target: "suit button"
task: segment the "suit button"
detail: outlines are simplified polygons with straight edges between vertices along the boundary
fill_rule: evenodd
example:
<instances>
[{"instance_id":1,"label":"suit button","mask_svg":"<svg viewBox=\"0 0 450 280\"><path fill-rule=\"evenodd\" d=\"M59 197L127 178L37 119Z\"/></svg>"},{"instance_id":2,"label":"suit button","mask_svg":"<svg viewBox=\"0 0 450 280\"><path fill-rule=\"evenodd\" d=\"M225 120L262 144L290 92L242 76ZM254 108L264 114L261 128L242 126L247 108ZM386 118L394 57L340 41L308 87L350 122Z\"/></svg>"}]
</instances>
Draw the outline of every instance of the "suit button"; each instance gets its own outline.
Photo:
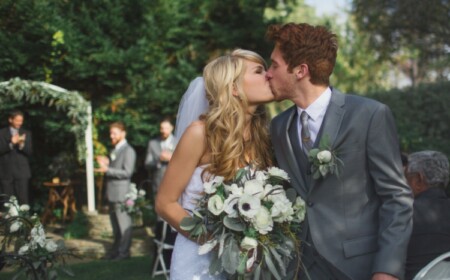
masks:
<instances>
[{"instance_id":1,"label":"suit button","mask_svg":"<svg viewBox=\"0 0 450 280\"><path fill-rule=\"evenodd\" d=\"M311 201L308 201L307 204L310 208L311 207L315 204Z\"/></svg>"}]
</instances>

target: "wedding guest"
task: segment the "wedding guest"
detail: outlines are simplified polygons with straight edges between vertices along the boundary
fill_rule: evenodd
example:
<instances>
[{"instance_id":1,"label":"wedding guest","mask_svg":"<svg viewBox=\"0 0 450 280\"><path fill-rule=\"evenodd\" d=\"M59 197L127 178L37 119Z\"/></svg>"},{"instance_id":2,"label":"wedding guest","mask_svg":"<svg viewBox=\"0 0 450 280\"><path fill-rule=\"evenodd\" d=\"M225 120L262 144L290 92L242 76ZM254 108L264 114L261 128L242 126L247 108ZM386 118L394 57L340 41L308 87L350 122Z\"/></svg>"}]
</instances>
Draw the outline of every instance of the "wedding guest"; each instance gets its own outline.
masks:
<instances>
[{"instance_id":1,"label":"wedding guest","mask_svg":"<svg viewBox=\"0 0 450 280\"><path fill-rule=\"evenodd\" d=\"M302 234L302 261L304 269L299 279L362 279L383 280L403 278L407 247L412 227L412 194L404 178L395 123L390 109L385 105L364 97L341 93L330 85L330 76L334 69L338 47L337 36L323 26L290 23L283 25L271 25L268 30L268 38L275 43L271 56L272 64L266 73L276 100L291 100L295 105L273 118L271 125L271 138L279 167L288 172L292 185L306 202L307 208ZM332 153L343 162L337 173L313 176L311 168L320 169L309 161L309 151L323 142L330 157Z\"/></svg>"},{"instance_id":2,"label":"wedding guest","mask_svg":"<svg viewBox=\"0 0 450 280\"><path fill-rule=\"evenodd\" d=\"M160 123L160 136L149 141L147 149L147 155L145 161L145 167L148 169L152 185L151 195L154 200L160 184L176 146L177 140L172 133L174 128L169 118L165 118ZM155 238L158 240L162 239L164 222L158 217L155 228ZM173 245L176 237L176 232L167 227L166 237L163 243ZM170 267L172 250L167 249L163 251L163 257L168 270ZM157 249L155 245L154 252L155 258L156 256Z\"/></svg>"},{"instance_id":3,"label":"wedding guest","mask_svg":"<svg viewBox=\"0 0 450 280\"><path fill-rule=\"evenodd\" d=\"M160 136L149 141L147 149L147 155L145 161L145 166L149 172L152 184L153 197L155 197L157 191L168 165L177 144L177 140L172 133L174 128L170 120L171 119L166 118L160 122Z\"/></svg>"},{"instance_id":4,"label":"wedding guest","mask_svg":"<svg viewBox=\"0 0 450 280\"><path fill-rule=\"evenodd\" d=\"M29 204L29 180L31 177L31 173L29 163L29 159L32 153L32 140L31 133L23 128L22 127L24 120L24 114L18 110L14 110L10 112L8 120L9 124L10 125L0 130L0 192L9 196L13 195L16 196L20 204Z\"/></svg>"},{"instance_id":5,"label":"wedding guest","mask_svg":"<svg viewBox=\"0 0 450 280\"><path fill-rule=\"evenodd\" d=\"M96 171L104 173L106 181L106 193L109 204L109 212L114 238L114 242L111 251L104 257L105 259L120 260L125 259L130 257L130 249L132 237L132 220L130 216L127 212L122 210L119 203L125 201L125 196L130 190L130 184L132 175L134 171L136 159L136 152L128 143L126 139L126 130L124 124L120 122L115 122L110 125L110 136L111 142L114 148L111 152L109 158L100 156L96 158L100 167Z\"/></svg>"},{"instance_id":6,"label":"wedding guest","mask_svg":"<svg viewBox=\"0 0 450 280\"><path fill-rule=\"evenodd\" d=\"M425 266L435 258L444 253L450 251L450 199L446 194L445 189L448 185L449 181L449 162L447 158L443 153L436 151L420 151L409 155L406 176L409 184L415 196L414 204L413 225L413 229L408 248L408 253L406 267L406 279L413 279L416 274Z\"/></svg>"}]
</instances>

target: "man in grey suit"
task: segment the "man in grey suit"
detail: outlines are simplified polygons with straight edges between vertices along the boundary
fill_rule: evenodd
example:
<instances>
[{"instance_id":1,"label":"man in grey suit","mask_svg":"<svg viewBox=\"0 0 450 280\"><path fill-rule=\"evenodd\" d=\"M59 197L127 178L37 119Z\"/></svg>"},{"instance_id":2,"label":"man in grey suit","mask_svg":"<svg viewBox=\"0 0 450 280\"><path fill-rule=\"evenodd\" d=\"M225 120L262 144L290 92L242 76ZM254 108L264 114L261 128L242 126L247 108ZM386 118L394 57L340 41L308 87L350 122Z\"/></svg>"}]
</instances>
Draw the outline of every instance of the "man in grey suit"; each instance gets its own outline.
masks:
<instances>
[{"instance_id":1,"label":"man in grey suit","mask_svg":"<svg viewBox=\"0 0 450 280\"><path fill-rule=\"evenodd\" d=\"M174 128L169 118L165 118L160 123L160 136L149 141L147 149L147 155L145 161L145 165L149 172L152 185L152 198L155 199L158 189L173 153L177 144L177 140L172 133ZM158 217L155 229L155 239L160 240L163 234L164 222ZM171 231L169 227L167 227L169 232L166 233L166 237L164 243L173 245L175 241L177 232ZM164 261L167 267L170 268L172 250L164 250L163 255ZM156 257L157 247L155 246L154 250Z\"/></svg>"},{"instance_id":2,"label":"man in grey suit","mask_svg":"<svg viewBox=\"0 0 450 280\"><path fill-rule=\"evenodd\" d=\"M16 110L10 112L8 120L9 124L10 125L0 130L0 193L10 196L12 195L16 196L20 204L29 204L29 180L31 176L31 172L29 164L29 158L32 152L32 146L31 133L28 131L22 128L24 117L23 112Z\"/></svg>"},{"instance_id":3,"label":"man in grey suit","mask_svg":"<svg viewBox=\"0 0 450 280\"><path fill-rule=\"evenodd\" d=\"M119 122L115 122L110 125L110 136L111 142L114 147L109 158L101 157L96 158L100 166L96 171L103 172L106 180L106 193L109 204L109 212L114 238L112 249L105 257L107 259L120 260L130 257L130 250L132 235L132 221L130 216L126 211L122 211L119 202L125 201L125 196L130 190L130 186L131 178L135 168L136 156L135 150L127 143L125 126Z\"/></svg>"},{"instance_id":4,"label":"man in grey suit","mask_svg":"<svg viewBox=\"0 0 450 280\"><path fill-rule=\"evenodd\" d=\"M302 228L302 261L306 270L301 272L300 279L308 279L304 274L308 273L312 280L340 279L403 279L407 247L412 227L412 193L405 181L400 158L398 139L393 117L388 107L376 101L353 95L346 95L329 86L329 77L333 70L338 49L336 36L323 27L290 23L282 26L274 25L268 28L267 37L276 44L271 55L272 64L266 73L276 100L290 99L295 105L275 117L271 124L271 136L278 165L289 173L292 185L307 204L306 218ZM308 155L311 148L316 148L325 137L329 139L329 150L334 151L343 163L338 174L329 174L313 180Z\"/></svg>"},{"instance_id":5,"label":"man in grey suit","mask_svg":"<svg viewBox=\"0 0 450 280\"><path fill-rule=\"evenodd\" d=\"M177 140L172 133L174 128L172 124L169 119L165 119L160 122L160 136L156 138L149 141L147 149L147 153L145 161L145 166L149 172L151 177L153 197L155 197L157 191L166 170L168 163L170 160L177 144Z\"/></svg>"}]
</instances>

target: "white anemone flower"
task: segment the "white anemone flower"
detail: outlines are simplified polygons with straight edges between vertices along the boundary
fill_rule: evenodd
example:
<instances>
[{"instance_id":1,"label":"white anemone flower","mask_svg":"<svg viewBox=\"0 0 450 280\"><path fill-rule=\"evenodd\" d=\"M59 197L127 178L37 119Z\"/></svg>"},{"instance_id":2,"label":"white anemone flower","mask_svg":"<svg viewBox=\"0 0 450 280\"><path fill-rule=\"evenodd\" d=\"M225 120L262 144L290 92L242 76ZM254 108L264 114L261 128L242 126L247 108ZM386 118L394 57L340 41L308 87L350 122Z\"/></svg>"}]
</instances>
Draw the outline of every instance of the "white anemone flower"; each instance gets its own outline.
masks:
<instances>
[{"instance_id":1,"label":"white anemone flower","mask_svg":"<svg viewBox=\"0 0 450 280\"><path fill-rule=\"evenodd\" d=\"M203 255L208 253L214 249L218 242L216 239L212 239L214 240L210 240L205 243L198 248L198 253L199 255Z\"/></svg>"},{"instance_id":2,"label":"white anemone flower","mask_svg":"<svg viewBox=\"0 0 450 280\"><path fill-rule=\"evenodd\" d=\"M265 207L260 207L259 211L257 213L252 221L252 223L255 228L259 233L264 235L271 231L272 231L273 225L273 221L270 214L269 210Z\"/></svg>"},{"instance_id":3,"label":"white anemone flower","mask_svg":"<svg viewBox=\"0 0 450 280\"><path fill-rule=\"evenodd\" d=\"M270 184L267 184L264 189L264 195L265 199L270 201L274 201L278 199L282 199L286 198L286 193L284 189L281 185L276 185L274 186Z\"/></svg>"},{"instance_id":4,"label":"white anemone flower","mask_svg":"<svg viewBox=\"0 0 450 280\"><path fill-rule=\"evenodd\" d=\"M223 212L224 208L224 202L220 196L218 195L214 195L208 199L208 210L212 213L217 216L221 214Z\"/></svg>"},{"instance_id":5,"label":"white anemone flower","mask_svg":"<svg viewBox=\"0 0 450 280\"><path fill-rule=\"evenodd\" d=\"M234 218L238 217L238 210L237 212L238 206L238 202L241 195L231 194L225 199L224 204L224 210L230 218Z\"/></svg>"},{"instance_id":6,"label":"white anemone flower","mask_svg":"<svg viewBox=\"0 0 450 280\"><path fill-rule=\"evenodd\" d=\"M283 170L276 167L270 167L268 170L269 175L272 176L280 177L286 180L289 180L289 177L287 173Z\"/></svg>"},{"instance_id":7,"label":"white anemone flower","mask_svg":"<svg viewBox=\"0 0 450 280\"><path fill-rule=\"evenodd\" d=\"M52 240L48 240L46 244L45 245L45 249L49 252L51 253L56 251L58 247L58 245Z\"/></svg>"},{"instance_id":8,"label":"white anemone flower","mask_svg":"<svg viewBox=\"0 0 450 280\"><path fill-rule=\"evenodd\" d=\"M240 198L238 202L238 207L240 214L248 218L252 218L257 214L261 207L261 200L257 197L244 193Z\"/></svg>"},{"instance_id":9,"label":"white anemone flower","mask_svg":"<svg viewBox=\"0 0 450 280\"><path fill-rule=\"evenodd\" d=\"M259 180L253 179L254 180L249 180L245 182L244 187L244 193L250 195L257 197L258 199L262 199L264 196L264 187L263 182Z\"/></svg>"}]
</instances>

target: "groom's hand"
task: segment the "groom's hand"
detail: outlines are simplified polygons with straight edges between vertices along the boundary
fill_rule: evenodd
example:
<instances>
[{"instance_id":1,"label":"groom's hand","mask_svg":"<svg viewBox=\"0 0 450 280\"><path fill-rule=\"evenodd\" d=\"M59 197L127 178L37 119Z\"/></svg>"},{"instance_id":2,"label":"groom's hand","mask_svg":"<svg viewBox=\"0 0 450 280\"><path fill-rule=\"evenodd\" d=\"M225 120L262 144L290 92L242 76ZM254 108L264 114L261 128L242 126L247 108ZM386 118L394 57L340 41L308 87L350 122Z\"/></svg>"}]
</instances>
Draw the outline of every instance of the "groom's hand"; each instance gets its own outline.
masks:
<instances>
[{"instance_id":1,"label":"groom's hand","mask_svg":"<svg viewBox=\"0 0 450 280\"><path fill-rule=\"evenodd\" d=\"M389 274L383 273L376 273L374 274L373 275L372 280L398 280L398 278Z\"/></svg>"}]
</instances>

